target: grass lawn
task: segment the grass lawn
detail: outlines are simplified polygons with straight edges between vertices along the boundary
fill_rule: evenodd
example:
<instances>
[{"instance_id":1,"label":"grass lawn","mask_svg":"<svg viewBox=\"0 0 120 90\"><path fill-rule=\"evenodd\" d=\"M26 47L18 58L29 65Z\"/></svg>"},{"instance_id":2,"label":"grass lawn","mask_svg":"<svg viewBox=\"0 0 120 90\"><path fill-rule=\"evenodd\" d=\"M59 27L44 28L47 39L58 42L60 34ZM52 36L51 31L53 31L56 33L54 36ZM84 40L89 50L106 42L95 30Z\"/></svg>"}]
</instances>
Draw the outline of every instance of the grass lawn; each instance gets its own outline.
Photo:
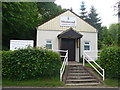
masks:
<instances>
[{"instance_id":1,"label":"grass lawn","mask_svg":"<svg viewBox=\"0 0 120 90\"><path fill-rule=\"evenodd\" d=\"M2 85L4 87L77 87L75 86L67 86L63 84L63 82L58 81L60 80L41 80L37 79L39 80L33 80L21 81L17 81L3 80ZM102 85L98 85L97 87L118 87L118 80L111 79L107 79L103 82L106 84ZM76 86L79 87L81 86ZM94 87L93 85L92 87Z\"/></svg>"},{"instance_id":2,"label":"grass lawn","mask_svg":"<svg viewBox=\"0 0 120 90\"><path fill-rule=\"evenodd\" d=\"M120 86L118 84L118 80L116 79L107 79L103 82L105 82L105 86L116 87Z\"/></svg>"},{"instance_id":3,"label":"grass lawn","mask_svg":"<svg viewBox=\"0 0 120 90\"><path fill-rule=\"evenodd\" d=\"M61 81L57 78L48 78L46 79L40 78L38 79L31 80L21 81L17 81L7 80L3 79L2 84L3 87L7 86L11 87L9 86L19 86L26 87L24 86L33 87L60 87L64 85L63 82L59 82Z\"/></svg>"}]
</instances>

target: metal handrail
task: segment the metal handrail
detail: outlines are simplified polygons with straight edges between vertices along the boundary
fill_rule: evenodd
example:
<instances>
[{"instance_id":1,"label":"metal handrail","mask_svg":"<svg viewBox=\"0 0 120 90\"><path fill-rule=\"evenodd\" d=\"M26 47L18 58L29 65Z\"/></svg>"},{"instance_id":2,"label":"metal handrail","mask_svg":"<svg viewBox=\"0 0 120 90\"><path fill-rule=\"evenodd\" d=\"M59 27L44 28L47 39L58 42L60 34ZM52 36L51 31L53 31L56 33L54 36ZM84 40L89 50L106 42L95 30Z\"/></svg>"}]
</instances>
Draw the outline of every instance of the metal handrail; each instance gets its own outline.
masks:
<instances>
[{"instance_id":1,"label":"metal handrail","mask_svg":"<svg viewBox=\"0 0 120 90\"><path fill-rule=\"evenodd\" d=\"M85 59L103 77L103 80L105 80L105 72L104 69L101 67L95 62L95 60L92 59L89 55L84 52L83 52L83 67L85 65ZM102 70L103 73L101 73L96 67L94 67L90 61L93 61L95 65L96 64ZM88 59L90 59L88 60ZM89 61L89 60L91 60Z\"/></svg>"},{"instance_id":2,"label":"metal handrail","mask_svg":"<svg viewBox=\"0 0 120 90\"><path fill-rule=\"evenodd\" d=\"M66 52L65 56L61 56L59 57L64 57L64 59L62 65L60 69L60 81L62 81L63 74L65 70L66 65L68 65L68 50L55 50L53 51L60 52Z\"/></svg>"}]
</instances>

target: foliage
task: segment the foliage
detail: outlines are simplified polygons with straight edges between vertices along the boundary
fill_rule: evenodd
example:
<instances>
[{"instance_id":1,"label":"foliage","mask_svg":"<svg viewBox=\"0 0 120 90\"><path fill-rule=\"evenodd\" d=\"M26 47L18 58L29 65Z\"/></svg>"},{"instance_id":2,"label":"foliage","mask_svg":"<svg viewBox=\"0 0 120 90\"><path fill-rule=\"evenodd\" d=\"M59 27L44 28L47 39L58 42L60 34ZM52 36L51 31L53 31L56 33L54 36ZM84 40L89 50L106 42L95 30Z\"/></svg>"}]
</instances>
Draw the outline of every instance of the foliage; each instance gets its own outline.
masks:
<instances>
[{"instance_id":1,"label":"foliage","mask_svg":"<svg viewBox=\"0 0 120 90\"><path fill-rule=\"evenodd\" d=\"M112 44L112 39L110 33L106 27L102 29L102 33L101 37L103 37L101 39L102 43L102 47L107 46L113 45Z\"/></svg>"},{"instance_id":2,"label":"foliage","mask_svg":"<svg viewBox=\"0 0 120 90\"><path fill-rule=\"evenodd\" d=\"M118 25L118 35L117 33L118 37L118 42L117 43L120 48L120 29L119 31L120 27L120 22Z\"/></svg>"},{"instance_id":3,"label":"foliage","mask_svg":"<svg viewBox=\"0 0 120 90\"><path fill-rule=\"evenodd\" d=\"M2 5L2 31L3 29L2 34L3 36L2 41L5 41L1 44L7 49L9 48L9 40L12 39L31 39L35 40L35 28L38 23L38 22L40 18L38 18L38 9L36 3L24 2L3 2Z\"/></svg>"},{"instance_id":4,"label":"foliage","mask_svg":"<svg viewBox=\"0 0 120 90\"><path fill-rule=\"evenodd\" d=\"M39 10L39 12L42 16L42 21L41 19L40 24L50 19L51 18L55 17L57 15L65 10L66 9L62 9L61 6L57 6L54 2L41 2L39 3L38 1L37 6Z\"/></svg>"},{"instance_id":5,"label":"foliage","mask_svg":"<svg viewBox=\"0 0 120 90\"><path fill-rule=\"evenodd\" d=\"M103 27L102 31L100 32L99 45L100 45L99 48L103 48L107 46L120 46L120 32L119 27L120 29L120 23L116 24L111 24L109 28L107 30L107 27Z\"/></svg>"},{"instance_id":6,"label":"foliage","mask_svg":"<svg viewBox=\"0 0 120 90\"><path fill-rule=\"evenodd\" d=\"M118 45L118 40L119 42L118 37L119 32L117 31L119 31L118 28L120 27L120 23L117 24L111 24L108 30L112 39L112 44L114 45Z\"/></svg>"},{"instance_id":7,"label":"foliage","mask_svg":"<svg viewBox=\"0 0 120 90\"><path fill-rule=\"evenodd\" d=\"M81 5L80 10L81 10L80 15L81 18L87 21L87 14L86 16L87 13L85 5L85 2L82 1L80 7Z\"/></svg>"},{"instance_id":8,"label":"foliage","mask_svg":"<svg viewBox=\"0 0 120 90\"><path fill-rule=\"evenodd\" d=\"M8 50L10 46L9 47L9 43L10 39L16 39L21 40L22 38L22 40L26 39L28 40L32 40L36 41L36 29L37 25L42 23L57 15L63 11L61 8L61 6L57 6L55 3L51 2L3 2L2 5L2 35L3 39L1 40L5 42L2 42L3 50Z\"/></svg>"},{"instance_id":9,"label":"foliage","mask_svg":"<svg viewBox=\"0 0 120 90\"><path fill-rule=\"evenodd\" d=\"M117 16L120 17L120 1L116 1L115 5L112 7L114 7L115 15L119 15ZM119 21L118 20L118 22L119 22Z\"/></svg>"},{"instance_id":10,"label":"foliage","mask_svg":"<svg viewBox=\"0 0 120 90\"><path fill-rule=\"evenodd\" d=\"M88 22L93 26L99 31L101 30L101 25L100 21L101 21L100 17L98 17L98 15L94 6L91 6L90 11L90 13L88 15Z\"/></svg>"},{"instance_id":11,"label":"foliage","mask_svg":"<svg viewBox=\"0 0 120 90\"><path fill-rule=\"evenodd\" d=\"M99 63L105 70L106 79L107 78L114 78L119 79L120 77L119 78L120 74L120 47L106 47L108 48L104 48L101 53L100 55L100 59Z\"/></svg>"},{"instance_id":12,"label":"foliage","mask_svg":"<svg viewBox=\"0 0 120 90\"><path fill-rule=\"evenodd\" d=\"M11 80L11 79L20 80L27 80L33 78L37 78L41 77L46 78L44 77L49 77L54 76L52 77L59 75L59 70L61 66L61 64L60 55L57 53L52 51L48 51L47 49L29 48L27 49L23 49L12 51L2 51L2 57L3 63L2 61L3 73L2 71L3 78L7 78Z\"/></svg>"}]
</instances>

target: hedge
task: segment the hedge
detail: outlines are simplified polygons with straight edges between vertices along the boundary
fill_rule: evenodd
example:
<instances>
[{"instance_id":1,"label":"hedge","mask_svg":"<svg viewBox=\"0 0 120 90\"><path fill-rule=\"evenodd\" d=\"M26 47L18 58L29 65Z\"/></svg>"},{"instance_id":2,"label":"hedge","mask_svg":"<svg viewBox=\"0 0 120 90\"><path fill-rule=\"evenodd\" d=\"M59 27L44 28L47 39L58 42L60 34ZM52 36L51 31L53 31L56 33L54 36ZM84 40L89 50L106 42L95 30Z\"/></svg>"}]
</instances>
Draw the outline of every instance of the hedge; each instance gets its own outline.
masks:
<instances>
[{"instance_id":1,"label":"hedge","mask_svg":"<svg viewBox=\"0 0 120 90\"><path fill-rule=\"evenodd\" d=\"M23 49L12 51L2 51L2 63L3 73L2 71L3 78L19 80L27 80L33 78L37 78L42 77L44 78L49 77L53 76L52 77L59 75L59 71L61 66L61 62L60 55L58 53L51 51L49 51L45 49L31 48L33 49L28 48L30 49Z\"/></svg>"},{"instance_id":2,"label":"hedge","mask_svg":"<svg viewBox=\"0 0 120 90\"><path fill-rule=\"evenodd\" d=\"M119 79L120 77L120 47L107 47L109 48L104 48L100 54L100 59L99 63L105 70L105 74L107 78L114 78Z\"/></svg>"}]
</instances>

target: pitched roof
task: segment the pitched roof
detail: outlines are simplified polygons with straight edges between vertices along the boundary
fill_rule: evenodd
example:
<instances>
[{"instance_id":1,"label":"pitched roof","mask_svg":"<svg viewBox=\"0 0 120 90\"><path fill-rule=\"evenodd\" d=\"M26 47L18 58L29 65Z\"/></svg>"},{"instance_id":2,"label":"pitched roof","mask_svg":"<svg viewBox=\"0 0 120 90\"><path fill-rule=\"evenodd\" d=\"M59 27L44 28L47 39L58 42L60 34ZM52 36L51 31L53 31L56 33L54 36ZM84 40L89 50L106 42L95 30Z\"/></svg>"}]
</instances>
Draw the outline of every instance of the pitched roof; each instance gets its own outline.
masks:
<instances>
[{"instance_id":1,"label":"pitched roof","mask_svg":"<svg viewBox=\"0 0 120 90\"><path fill-rule=\"evenodd\" d=\"M78 23L80 25L75 28L76 27L72 27L76 30L77 29L77 31L82 30L82 31L91 32L97 32L97 29L91 25L79 16L70 10L67 10L63 12L49 20L43 23L37 27L39 31L40 30L47 30L45 29L56 30L54 29L59 30L65 30L71 27L61 27L59 22L61 22L57 20L61 20L59 18L60 16L64 16L68 14L71 14L67 16L70 16L75 17L76 15L77 19L80 19L77 21ZM86 30L83 30L83 26L85 29Z\"/></svg>"},{"instance_id":2,"label":"pitched roof","mask_svg":"<svg viewBox=\"0 0 120 90\"><path fill-rule=\"evenodd\" d=\"M56 37L61 38L81 38L83 35L76 31L71 27L72 28L67 29L69 30L64 31Z\"/></svg>"}]
</instances>

